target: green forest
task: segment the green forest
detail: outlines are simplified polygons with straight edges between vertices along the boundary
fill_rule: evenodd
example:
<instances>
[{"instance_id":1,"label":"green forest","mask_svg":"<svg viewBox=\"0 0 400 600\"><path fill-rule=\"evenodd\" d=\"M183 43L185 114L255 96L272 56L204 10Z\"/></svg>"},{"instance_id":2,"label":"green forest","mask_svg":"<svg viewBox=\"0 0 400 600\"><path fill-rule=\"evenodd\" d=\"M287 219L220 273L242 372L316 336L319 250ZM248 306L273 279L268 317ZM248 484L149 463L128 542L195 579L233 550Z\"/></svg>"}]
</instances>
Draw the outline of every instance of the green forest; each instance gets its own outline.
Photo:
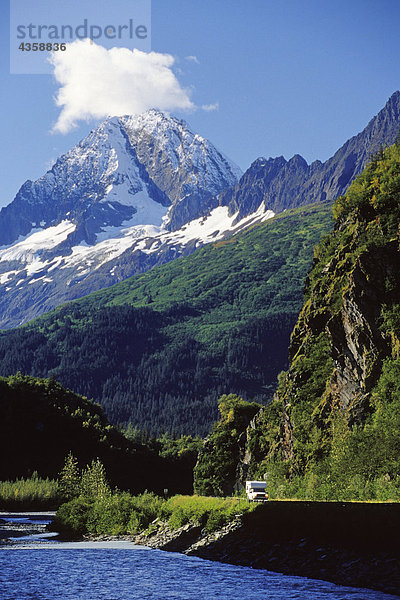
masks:
<instances>
[{"instance_id":1,"label":"green forest","mask_svg":"<svg viewBox=\"0 0 400 600\"><path fill-rule=\"evenodd\" d=\"M229 239L205 246L193 254L56 309L24 327L0 333L0 374L7 376L18 372L36 377L51 377L74 391L100 403L110 421L116 425L130 425L154 437L165 432L172 434L206 435L217 418L217 400L225 393L239 393L244 399L265 404L271 400L279 372L287 366L287 350L291 333L301 306L305 278L311 264L315 244L332 227L331 206L321 203L286 212Z\"/></svg>"},{"instance_id":2,"label":"green forest","mask_svg":"<svg viewBox=\"0 0 400 600\"><path fill-rule=\"evenodd\" d=\"M146 439L130 428L124 432L118 430L108 422L100 406L64 388L56 380L35 378L18 374L0 380L0 481L12 481L16 479L34 479L30 483L22 482L14 488L19 490L13 500L28 500L38 494L38 499L57 496L52 486L42 482L35 475L53 480L58 476L64 464L66 456L71 453L75 456L81 469L95 460L100 460L108 474L110 486L137 493L150 489L162 495L165 488L171 493L179 492L188 493L192 491L193 468L197 457L198 442L189 437L172 440L165 435L159 440ZM0 500L12 501L6 485L0 491Z\"/></svg>"}]
</instances>

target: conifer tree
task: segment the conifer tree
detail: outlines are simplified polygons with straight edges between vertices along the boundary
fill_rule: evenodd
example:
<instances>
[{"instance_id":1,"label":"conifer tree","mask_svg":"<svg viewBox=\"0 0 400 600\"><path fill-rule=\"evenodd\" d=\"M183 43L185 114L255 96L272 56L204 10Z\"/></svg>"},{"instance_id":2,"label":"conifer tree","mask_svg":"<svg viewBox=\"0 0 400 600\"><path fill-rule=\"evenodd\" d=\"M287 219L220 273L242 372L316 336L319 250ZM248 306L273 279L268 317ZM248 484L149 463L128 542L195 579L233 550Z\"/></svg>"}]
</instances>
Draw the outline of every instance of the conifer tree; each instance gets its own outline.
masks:
<instances>
[{"instance_id":1,"label":"conifer tree","mask_svg":"<svg viewBox=\"0 0 400 600\"><path fill-rule=\"evenodd\" d=\"M94 459L91 464L86 467L82 474L81 483L81 494L87 498L92 499L100 499L109 496L111 493L110 487L107 480L104 466L98 457L95 461Z\"/></svg>"},{"instance_id":2,"label":"conifer tree","mask_svg":"<svg viewBox=\"0 0 400 600\"><path fill-rule=\"evenodd\" d=\"M59 475L58 485L60 494L64 499L69 500L80 495L81 477L77 459L70 451L65 460L64 466Z\"/></svg>"}]
</instances>

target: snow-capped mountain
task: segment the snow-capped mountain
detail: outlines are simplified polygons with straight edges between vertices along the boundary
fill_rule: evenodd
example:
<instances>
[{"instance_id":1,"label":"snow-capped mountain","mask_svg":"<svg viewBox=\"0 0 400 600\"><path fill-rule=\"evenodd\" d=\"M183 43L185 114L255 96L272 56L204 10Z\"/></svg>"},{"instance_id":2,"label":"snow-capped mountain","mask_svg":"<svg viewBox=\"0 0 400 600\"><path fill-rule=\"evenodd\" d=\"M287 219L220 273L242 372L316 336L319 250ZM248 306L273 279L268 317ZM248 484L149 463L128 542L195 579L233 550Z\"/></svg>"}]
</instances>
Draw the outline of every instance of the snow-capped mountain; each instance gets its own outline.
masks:
<instances>
[{"instance_id":1,"label":"snow-capped mountain","mask_svg":"<svg viewBox=\"0 0 400 600\"><path fill-rule=\"evenodd\" d=\"M218 193L236 183L241 173L239 168L221 153L207 140L191 131L186 123L156 110L150 110L142 115L108 119L65 155L59 158L51 170L35 182L28 181L22 186L13 202L0 212L0 326L7 327L18 325L65 301L104 287L193 250L199 245L218 238L229 228L232 220L218 205Z\"/></svg>"},{"instance_id":2,"label":"snow-capped mountain","mask_svg":"<svg viewBox=\"0 0 400 600\"><path fill-rule=\"evenodd\" d=\"M375 151L393 142L400 128L400 92L396 92L362 132L349 140L325 163L317 161L309 165L299 154L287 161L282 157L256 160L242 177L239 169L207 140L190 131L186 123L153 109L141 115L108 119L68 153L58 159L52 169L36 182L26 181L12 203L0 211L0 327L15 327L64 302L111 285L128 277L192 252L201 245L218 240L286 209L316 201L331 200L344 192Z\"/></svg>"},{"instance_id":3,"label":"snow-capped mountain","mask_svg":"<svg viewBox=\"0 0 400 600\"><path fill-rule=\"evenodd\" d=\"M236 183L241 173L238 167L217 151L212 144L200 136L191 132L185 122L167 116L159 111L151 110L142 115L109 119L65 155L58 159L53 168L36 182L28 181L22 186L13 202L0 212L0 245L7 245L39 228L45 228L56 225L67 218L76 225L73 242L95 243L107 226L147 224L160 225L163 219L170 229L176 229L190 220L204 214L205 205L211 209L211 200L223 189Z\"/></svg>"}]
</instances>

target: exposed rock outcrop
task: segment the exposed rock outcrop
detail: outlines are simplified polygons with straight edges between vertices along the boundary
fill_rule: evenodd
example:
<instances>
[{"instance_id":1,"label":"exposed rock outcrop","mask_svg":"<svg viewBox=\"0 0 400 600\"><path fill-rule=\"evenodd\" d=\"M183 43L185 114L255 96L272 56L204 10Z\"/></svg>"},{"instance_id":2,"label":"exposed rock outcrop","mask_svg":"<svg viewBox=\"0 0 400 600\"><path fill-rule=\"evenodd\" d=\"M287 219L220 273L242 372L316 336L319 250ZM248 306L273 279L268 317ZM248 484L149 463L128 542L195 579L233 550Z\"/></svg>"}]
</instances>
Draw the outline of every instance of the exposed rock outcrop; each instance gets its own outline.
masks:
<instances>
[{"instance_id":1,"label":"exposed rock outcrop","mask_svg":"<svg viewBox=\"0 0 400 600\"><path fill-rule=\"evenodd\" d=\"M400 320L400 281L399 277L400 251L400 199L399 192L400 138L394 145L379 153L350 188L347 194L336 201L333 209L336 220L334 233L326 237L316 249L313 267L307 278L304 304L292 334L289 352L290 368L281 378L273 403L258 414L247 431L247 443L242 453L240 470L261 474L276 461L287 464L282 471L285 481L317 471L323 466L327 493L339 497L341 492L335 489L330 470L335 463L337 479L346 463L338 467L337 456L344 451L342 442L346 441L347 463L355 458L347 483L349 496L359 493L371 478L387 477L389 482L398 478L399 466L394 448L398 448L396 427L393 423L400 399L396 385L399 354ZM366 450L373 442L377 450L369 456ZM358 476L359 488L350 487Z\"/></svg>"}]
</instances>

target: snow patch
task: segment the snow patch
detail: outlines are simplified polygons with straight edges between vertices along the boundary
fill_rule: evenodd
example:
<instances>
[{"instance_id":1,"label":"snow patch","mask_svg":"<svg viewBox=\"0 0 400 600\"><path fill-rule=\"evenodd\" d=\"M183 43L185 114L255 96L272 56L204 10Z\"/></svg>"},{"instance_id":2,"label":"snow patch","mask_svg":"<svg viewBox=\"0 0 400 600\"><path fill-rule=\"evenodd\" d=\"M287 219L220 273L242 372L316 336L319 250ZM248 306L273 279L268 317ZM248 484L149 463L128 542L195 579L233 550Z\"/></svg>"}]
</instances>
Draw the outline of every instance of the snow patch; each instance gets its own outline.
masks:
<instances>
[{"instance_id":1,"label":"snow patch","mask_svg":"<svg viewBox=\"0 0 400 600\"><path fill-rule=\"evenodd\" d=\"M235 223L238 213L231 215L227 206L220 206L212 210L207 216L196 219L188 223L179 230L170 232L163 227L162 220L167 209L146 197L146 203L153 219L158 212L160 225L148 224L150 225L135 224L135 217L124 223L124 227L107 227L99 236L99 241L93 247L84 242L72 247L72 253L66 256L59 256L50 261L41 261L41 251L56 246L75 230L75 225L67 220L58 225L36 232L23 241L7 249L0 252L0 260L20 260L27 276L43 273L42 277L32 279L29 284L39 281L45 283L54 281L47 274L63 269L73 270L78 273L80 279L108 262L114 261L127 250L151 254L157 252L164 246L177 253L190 242L196 247L222 239L254 224L266 221L274 216L274 211L265 211L264 203L253 213ZM0 284L6 283L21 271L14 270L0 275ZM115 265L110 272L114 276ZM16 285L22 285L22 279Z\"/></svg>"},{"instance_id":2,"label":"snow patch","mask_svg":"<svg viewBox=\"0 0 400 600\"><path fill-rule=\"evenodd\" d=\"M56 265L61 269L72 269L79 270L79 276L81 277L107 263L116 259L127 250L140 251L147 255L158 251L164 245L177 252L191 241L196 247L222 239L227 235L236 233L249 226L266 220L274 216L274 211L265 211L263 202L255 212L234 224L238 214L228 215L229 210L227 206L221 206L214 209L207 216L196 219L188 223L179 230L171 232L165 229L162 225L158 227L154 225L135 225L121 229L110 227L99 236L107 237L93 246L88 246L85 242L71 248L73 253L61 259L62 263ZM49 266L48 271L52 270L56 266ZM115 237L110 237L114 232Z\"/></svg>"},{"instance_id":3,"label":"snow patch","mask_svg":"<svg viewBox=\"0 0 400 600\"><path fill-rule=\"evenodd\" d=\"M9 282L9 281L12 277L20 272L21 271L13 270L15 271L11 271L1 274L0 277L0 284L3 284Z\"/></svg>"},{"instance_id":4,"label":"snow patch","mask_svg":"<svg viewBox=\"0 0 400 600\"><path fill-rule=\"evenodd\" d=\"M16 243L4 250L0 250L0 262L7 261L18 260L26 263L30 263L37 260L36 253L44 250L53 248L62 242L76 229L76 225L67 220L65 220L58 224L58 225L38 230L26 236L23 240Z\"/></svg>"},{"instance_id":5,"label":"snow patch","mask_svg":"<svg viewBox=\"0 0 400 600\"><path fill-rule=\"evenodd\" d=\"M168 208L151 199L145 191L137 193L134 197L136 213L128 220L123 222L120 226L112 226L104 227L101 232L96 235L97 242L101 242L111 238L119 238L125 236L130 228L138 226L151 226L160 227L166 215ZM121 192L117 193L118 203L123 204L121 201ZM129 196L125 183L120 188L125 186L125 193ZM132 196L130 196L132 205Z\"/></svg>"},{"instance_id":6,"label":"snow patch","mask_svg":"<svg viewBox=\"0 0 400 600\"><path fill-rule=\"evenodd\" d=\"M29 281L28 285L29 285L40 282L43 283L50 283L54 280L45 276L41 276L43 277L33 279Z\"/></svg>"}]
</instances>

